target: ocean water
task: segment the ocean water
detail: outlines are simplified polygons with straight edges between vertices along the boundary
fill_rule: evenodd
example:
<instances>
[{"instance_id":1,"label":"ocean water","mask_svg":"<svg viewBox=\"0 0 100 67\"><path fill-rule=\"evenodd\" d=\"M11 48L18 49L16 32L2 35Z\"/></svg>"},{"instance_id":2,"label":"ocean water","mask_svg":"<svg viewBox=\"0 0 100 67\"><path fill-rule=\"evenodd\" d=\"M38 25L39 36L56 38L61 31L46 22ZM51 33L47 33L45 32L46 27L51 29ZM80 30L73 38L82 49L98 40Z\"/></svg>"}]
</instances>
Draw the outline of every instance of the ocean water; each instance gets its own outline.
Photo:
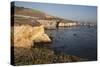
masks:
<instances>
[{"instance_id":1,"label":"ocean water","mask_svg":"<svg viewBox=\"0 0 100 67\"><path fill-rule=\"evenodd\" d=\"M93 26L92 27L86 26L78 26L74 27L61 27L57 29L53 30L46 30L46 32L52 39L52 43L50 45L53 50L57 53L58 51L58 53L62 52L68 54L77 56L83 58L90 60L96 60L97 58L97 28Z\"/></svg>"}]
</instances>

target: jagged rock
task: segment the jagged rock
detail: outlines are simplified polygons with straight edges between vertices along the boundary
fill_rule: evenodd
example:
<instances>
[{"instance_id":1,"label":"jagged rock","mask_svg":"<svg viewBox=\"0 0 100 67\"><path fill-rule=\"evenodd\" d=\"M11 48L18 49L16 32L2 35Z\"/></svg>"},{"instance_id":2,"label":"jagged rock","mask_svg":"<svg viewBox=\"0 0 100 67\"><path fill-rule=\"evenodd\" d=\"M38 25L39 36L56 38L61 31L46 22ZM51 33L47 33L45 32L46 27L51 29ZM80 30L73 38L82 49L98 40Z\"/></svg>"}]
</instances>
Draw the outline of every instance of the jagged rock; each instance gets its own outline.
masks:
<instances>
[{"instance_id":1,"label":"jagged rock","mask_svg":"<svg viewBox=\"0 0 100 67\"><path fill-rule=\"evenodd\" d=\"M44 25L44 28L47 29L56 29L56 23L57 25L56 20L47 20L43 19L45 20L37 20L40 24Z\"/></svg>"},{"instance_id":2,"label":"jagged rock","mask_svg":"<svg viewBox=\"0 0 100 67\"><path fill-rule=\"evenodd\" d=\"M11 36L12 42L12 46L17 47L30 47L34 45L33 41L36 40L34 41L41 42L51 42L50 38L48 36L44 31L44 27L42 25L38 26L35 26L33 27L29 25L21 25L19 26L15 26L11 28L15 30L12 31L12 38Z\"/></svg>"}]
</instances>

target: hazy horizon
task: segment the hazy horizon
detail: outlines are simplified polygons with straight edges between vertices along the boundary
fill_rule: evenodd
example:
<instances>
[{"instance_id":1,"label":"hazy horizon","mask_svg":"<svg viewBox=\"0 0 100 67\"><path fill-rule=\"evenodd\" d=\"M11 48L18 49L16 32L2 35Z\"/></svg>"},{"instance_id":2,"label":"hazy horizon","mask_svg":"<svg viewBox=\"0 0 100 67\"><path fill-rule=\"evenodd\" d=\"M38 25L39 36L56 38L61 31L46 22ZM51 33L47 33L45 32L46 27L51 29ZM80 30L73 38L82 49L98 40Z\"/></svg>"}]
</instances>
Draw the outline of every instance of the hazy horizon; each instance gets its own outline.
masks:
<instances>
[{"instance_id":1,"label":"hazy horizon","mask_svg":"<svg viewBox=\"0 0 100 67\"><path fill-rule=\"evenodd\" d=\"M25 2L15 1L14 4L15 2L15 6L23 7L27 8L36 9L46 13L50 15L59 17L72 20L77 21L84 22L97 23L97 7L95 6L87 6L73 5L69 5L65 4L67 5L63 4L65 5L60 4L56 4L42 3L29 2Z\"/></svg>"}]
</instances>

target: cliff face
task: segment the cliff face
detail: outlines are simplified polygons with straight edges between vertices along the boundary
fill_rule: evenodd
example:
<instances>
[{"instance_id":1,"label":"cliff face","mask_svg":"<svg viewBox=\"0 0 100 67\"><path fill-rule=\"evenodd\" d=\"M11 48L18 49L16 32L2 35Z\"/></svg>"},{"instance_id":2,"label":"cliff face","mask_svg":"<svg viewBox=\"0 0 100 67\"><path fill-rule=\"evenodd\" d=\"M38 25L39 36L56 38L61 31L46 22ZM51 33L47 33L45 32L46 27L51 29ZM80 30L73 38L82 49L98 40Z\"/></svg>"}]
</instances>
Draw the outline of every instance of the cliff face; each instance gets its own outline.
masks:
<instances>
[{"instance_id":1,"label":"cliff face","mask_svg":"<svg viewBox=\"0 0 100 67\"><path fill-rule=\"evenodd\" d=\"M22 25L18 26L14 26L14 31L12 31L12 36L13 34L12 38L13 42L12 40L13 43L12 46L17 47L25 47L23 48L27 47L25 48L29 47L34 46L34 41L37 42L51 42L50 38L48 36L44 31L44 27L42 25L33 27L29 25ZM12 28L13 28L13 27L12 26Z\"/></svg>"},{"instance_id":2,"label":"cliff face","mask_svg":"<svg viewBox=\"0 0 100 67\"><path fill-rule=\"evenodd\" d=\"M40 24L44 25L44 28L47 29L56 29L56 23L57 25L56 20L37 20Z\"/></svg>"},{"instance_id":3,"label":"cliff face","mask_svg":"<svg viewBox=\"0 0 100 67\"><path fill-rule=\"evenodd\" d=\"M78 24L74 23L59 23L58 27L59 26L60 27L64 27L67 26L65 27L72 26L76 26Z\"/></svg>"}]
</instances>

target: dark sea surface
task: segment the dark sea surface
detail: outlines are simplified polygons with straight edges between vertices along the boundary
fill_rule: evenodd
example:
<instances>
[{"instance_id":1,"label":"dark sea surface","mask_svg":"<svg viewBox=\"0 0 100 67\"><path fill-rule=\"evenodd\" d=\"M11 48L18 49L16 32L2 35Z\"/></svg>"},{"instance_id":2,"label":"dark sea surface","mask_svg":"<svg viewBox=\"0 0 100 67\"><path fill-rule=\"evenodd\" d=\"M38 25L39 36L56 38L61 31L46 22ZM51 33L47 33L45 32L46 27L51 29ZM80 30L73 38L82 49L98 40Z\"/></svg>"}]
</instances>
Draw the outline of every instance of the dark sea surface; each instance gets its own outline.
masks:
<instances>
[{"instance_id":1,"label":"dark sea surface","mask_svg":"<svg viewBox=\"0 0 100 67\"><path fill-rule=\"evenodd\" d=\"M52 49L57 53L63 52L64 53L77 56L83 58L90 60L96 60L97 58L97 28L93 26L92 27L86 26L78 26L74 27L59 27L58 29L52 30L46 30L46 32L52 39L52 43L50 44Z\"/></svg>"}]
</instances>

